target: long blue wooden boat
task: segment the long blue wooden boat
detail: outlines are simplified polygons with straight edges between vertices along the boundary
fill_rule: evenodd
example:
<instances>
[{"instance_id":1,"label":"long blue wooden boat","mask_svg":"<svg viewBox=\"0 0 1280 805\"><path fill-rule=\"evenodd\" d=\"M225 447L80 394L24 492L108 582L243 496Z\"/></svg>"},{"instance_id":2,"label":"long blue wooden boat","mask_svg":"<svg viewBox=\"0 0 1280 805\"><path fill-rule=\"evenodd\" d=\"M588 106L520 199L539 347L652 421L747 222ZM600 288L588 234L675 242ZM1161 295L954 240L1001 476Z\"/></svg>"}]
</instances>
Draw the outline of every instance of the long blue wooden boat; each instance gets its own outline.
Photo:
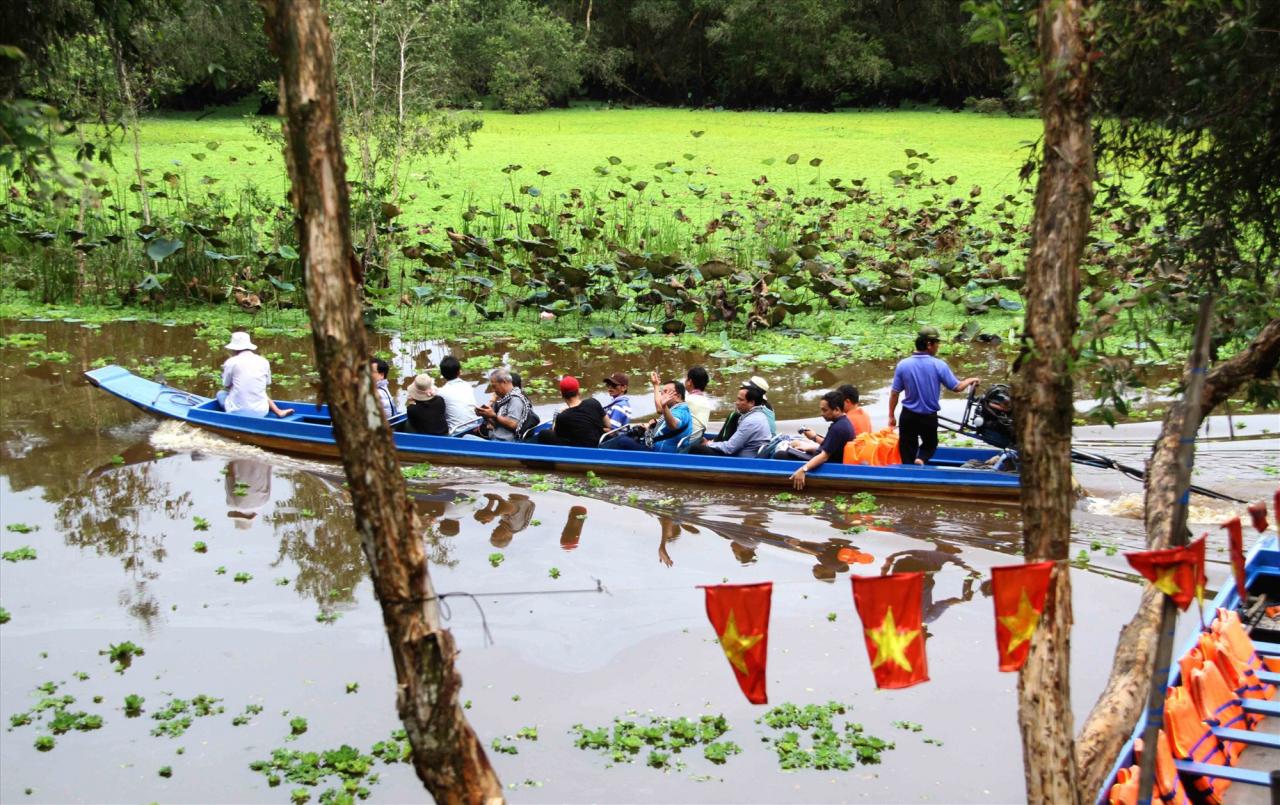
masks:
<instances>
[{"instance_id":1,"label":"long blue wooden boat","mask_svg":"<svg viewBox=\"0 0 1280 805\"><path fill-rule=\"evenodd\" d=\"M393 437L401 461L521 468L542 471L570 471L705 484L745 484L787 489L796 464L779 460L627 451L487 441L396 432ZM326 405L278 400L280 407L295 409L289 417L248 417L224 412L216 400L188 393L138 376L116 365L85 372L88 382L152 414L181 421L234 440L275 451L322 458L339 457ZM808 475L806 488L1011 504L1019 502L1019 479L1015 473L962 467L969 460L985 461L999 455L998 450L978 448L940 448L930 466L901 466L879 467L828 463Z\"/></svg>"},{"instance_id":2,"label":"long blue wooden boat","mask_svg":"<svg viewBox=\"0 0 1280 805\"><path fill-rule=\"evenodd\" d=\"M1280 751L1280 735L1268 723L1271 719L1280 720L1280 697L1272 700L1244 699L1240 703L1244 712L1265 716L1262 728L1251 732L1214 726L1210 730L1220 738L1245 744L1246 748L1235 766L1215 765L1175 759L1175 764L1186 788L1190 791L1189 779L1196 776L1225 779L1259 790L1259 796L1245 795L1236 800L1280 803L1280 785L1275 752ZM1241 611L1241 618L1251 633L1256 653L1262 657L1280 657L1280 620L1265 616L1265 607L1280 604L1280 542L1275 534L1263 534L1255 543L1245 559L1245 586L1255 612ZM1144 711L1096 798L1097 805L1108 805L1112 786L1119 771L1136 763L1135 745L1146 727L1147 715ZM1205 613L1211 628L1219 608L1240 612L1242 604L1233 578L1228 578ZM1197 642L1201 634L1197 630L1180 650L1175 652L1168 678L1170 688L1182 684L1179 661ZM1264 682L1280 685L1280 672L1260 671L1257 676ZM1228 801L1232 801L1233 788L1228 790ZM1153 791L1153 801L1158 801L1158 797Z\"/></svg>"}]
</instances>

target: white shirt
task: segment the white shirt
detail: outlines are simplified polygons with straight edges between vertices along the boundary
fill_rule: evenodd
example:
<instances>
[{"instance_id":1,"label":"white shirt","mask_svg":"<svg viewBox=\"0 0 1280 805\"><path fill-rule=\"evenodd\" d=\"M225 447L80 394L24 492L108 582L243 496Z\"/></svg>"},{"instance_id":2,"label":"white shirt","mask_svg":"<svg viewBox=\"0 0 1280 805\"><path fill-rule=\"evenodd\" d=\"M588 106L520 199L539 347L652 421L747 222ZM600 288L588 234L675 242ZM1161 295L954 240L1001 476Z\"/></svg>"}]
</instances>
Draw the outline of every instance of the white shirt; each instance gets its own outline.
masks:
<instances>
[{"instance_id":1,"label":"white shirt","mask_svg":"<svg viewBox=\"0 0 1280 805\"><path fill-rule=\"evenodd\" d=\"M708 422L713 408L713 402L705 393L695 392L687 392L684 401L688 406L695 423L695 427L701 428L705 431Z\"/></svg>"},{"instance_id":2,"label":"white shirt","mask_svg":"<svg viewBox=\"0 0 1280 805\"><path fill-rule=\"evenodd\" d=\"M451 431L458 426L476 419L477 415L474 410L477 404L474 389L471 384L460 378L456 378L443 384L438 391L438 395L444 399L446 423L447 427Z\"/></svg>"},{"instance_id":3,"label":"white shirt","mask_svg":"<svg viewBox=\"0 0 1280 805\"><path fill-rule=\"evenodd\" d=\"M269 362L254 352L246 350L238 353L225 361L223 365L223 384L229 391L224 402L224 408L228 413L243 412L265 417L269 411L269 400L267 389L271 382L271 374Z\"/></svg>"}]
</instances>

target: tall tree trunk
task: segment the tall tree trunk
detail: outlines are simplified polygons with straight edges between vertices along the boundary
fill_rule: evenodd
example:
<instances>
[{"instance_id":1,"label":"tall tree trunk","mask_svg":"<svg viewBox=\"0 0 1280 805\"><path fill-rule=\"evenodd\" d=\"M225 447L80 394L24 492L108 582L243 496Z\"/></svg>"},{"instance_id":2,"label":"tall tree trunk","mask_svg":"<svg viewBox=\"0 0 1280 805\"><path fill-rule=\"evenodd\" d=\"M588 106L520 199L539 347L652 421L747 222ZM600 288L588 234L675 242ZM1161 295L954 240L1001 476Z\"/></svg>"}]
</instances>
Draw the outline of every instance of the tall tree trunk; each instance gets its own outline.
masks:
<instances>
[{"instance_id":1,"label":"tall tree trunk","mask_svg":"<svg viewBox=\"0 0 1280 805\"><path fill-rule=\"evenodd\" d=\"M1042 0L1038 11L1039 55L1043 84L1044 158L1041 166L1026 276L1026 327L1013 390L1021 468L1024 553L1028 561L1054 560L1058 562L1040 626L1032 640L1028 658L1019 676L1019 724L1022 736L1027 799L1031 802L1080 803L1074 752L1069 680L1071 589L1067 564L1073 499L1070 446L1073 411L1073 386L1070 372L1076 353L1074 343L1080 282L1077 268L1088 231L1094 172L1092 137L1088 113L1089 86L1082 18L1087 0Z\"/></svg>"},{"instance_id":2,"label":"tall tree trunk","mask_svg":"<svg viewBox=\"0 0 1280 805\"><path fill-rule=\"evenodd\" d=\"M1135 616L1122 628L1107 686L1087 717L1075 744L1082 791L1097 792L1104 783L1106 775L1137 721L1146 700L1160 622L1163 596L1147 585ZM1280 363L1280 319L1272 319L1245 349L1206 374L1199 403L1193 411L1184 398L1170 405L1148 466L1145 494L1145 523L1149 550L1167 547L1179 494L1176 480L1179 437L1189 417L1199 426L1212 410L1250 379L1270 377Z\"/></svg>"},{"instance_id":3,"label":"tall tree trunk","mask_svg":"<svg viewBox=\"0 0 1280 805\"><path fill-rule=\"evenodd\" d=\"M441 627L426 562L420 527L401 475L389 428L374 395L359 297L360 277L350 238L350 211L339 131L329 29L319 0L263 0L268 39L282 66L280 102L285 115L285 155L291 181L291 201L295 207L317 361L353 503L355 519L381 608L398 679L397 707L412 745L415 770L438 803L501 801L502 789L479 741L465 719L457 698L462 681L454 666L456 651L451 634Z\"/></svg>"}]
</instances>

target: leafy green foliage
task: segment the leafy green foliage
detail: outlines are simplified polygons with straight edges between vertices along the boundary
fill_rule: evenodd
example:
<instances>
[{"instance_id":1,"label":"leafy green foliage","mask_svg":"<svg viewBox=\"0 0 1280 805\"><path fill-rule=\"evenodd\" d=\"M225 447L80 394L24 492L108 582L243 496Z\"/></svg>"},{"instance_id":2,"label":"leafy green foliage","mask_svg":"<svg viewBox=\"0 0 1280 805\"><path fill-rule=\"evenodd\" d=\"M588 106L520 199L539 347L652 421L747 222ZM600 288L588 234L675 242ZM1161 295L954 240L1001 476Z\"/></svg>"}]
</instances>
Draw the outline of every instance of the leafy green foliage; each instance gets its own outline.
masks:
<instances>
[{"instance_id":1,"label":"leafy green foliage","mask_svg":"<svg viewBox=\"0 0 1280 805\"><path fill-rule=\"evenodd\" d=\"M10 523L5 526L6 531L15 533L26 534L38 530L38 526L30 526L24 523L19 522L17 523Z\"/></svg>"},{"instance_id":2,"label":"leafy green foliage","mask_svg":"<svg viewBox=\"0 0 1280 805\"><path fill-rule=\"evenodd\" d=\"M193 516L193 526L196 531L206 531L209 529L210 525L209 521L205 518L200 516Z\"/></svg>"},{"instance_id":3,"label":"leafy green foliage","mask_svg":"<svg viewBox=\"0 0 1280 805\"><path fill-rule=\"evenodd\" d=\"M841 731L837 729L834 717L847 714L847 705L832 701L824 705L812 704L801 707L788 702L772 708L756 721L781 734L769 740L778 760L780 768L786 770L806 768L847 771L859 764L875 764L880 762L883 751L894 748L894 744L868 734L862 724L846 720ZM809 734L809 748L805 747L801 732Z\"/></svg>"},{"instance_id":4,"label":"leafy green foliage","mask_svg":"<svg viewBox=\"0 0 1280 805\"><path fill-rule=\"evenodd\" d=\"M161 709L151 714L158 723L151 731L152 736L176 738L182 736L197 717L207 717L223 713L226 709L219 703L223 700L203 694L199 694L190 700L174 697Z\"/></svg>"},{"instance_id":5,"label":"leafy green foliage","mask_svg":"<svg viewBox=\"0 0 1280 805\"><path fill-rule=\"evenodd\" d=\"M497 568L504 560L504 554L499 552L489 553L488 560L492 567Z\"/></svg>"},{"instance_id":6,"label":"leafy green foliage","mask_svg":"<svg viewBox=\"0 0 1280 805\"><path fill-rule=\"evenodd\" d=\"M143 648L130 641L125 641L119 644L109 644L108 648L99 652L99 654L108 656L109 660L114 663L116 672L121 674L130 667L134 658L145 654Z\"/></svg>"},{"instance_id":7,"label":"leafy green foliage","mask_svg":"<svg viewBox=\"0 0 1280 805\"><path fill-rule=\"evenodd\" d=\"M574 725L570 731L575 737L575 747L594 750L606 755L613 763L631 763L643 749L648 749L647 764L656 768L669 768L671 755L681 753L684 749L702 745L707 758L718 763L735 752L736 746L730 743L717 741L729 730L729 724L722 715L708 716L703 715L696 720L683 717L673 719L659 716L649 716L646 724L615 717L612 727L588 728L581 724Z\"/></svg>"},{"instance_id":8,"label":"leafy green foliage","mask_svg":"<svg viewBox=\"0 0 1280 805\"><path fill-rule=\"evenodd\" d=\"M143 712L143 705L146 699L142 696L137 694L127 694L124 699L124 708L126 716L131 717L135 717L139 715Z\"/></svg>"},{"instance_id":9,"label":"leafy green foliage","mask_svg":"<svg viewBox=\"0 0 1280 805\"><path fill-rule=\"evenodd\" d=\"M270 786L274 787L286 782L301 786L316 787L334 780L338 787L324 789L319 796L321 802L347 802L370 797L369 786L378 782L378 774L373 771L378 761L387 764L410 761L411 748L403 730L396 730L388 740L376 742L368 755L345 743L338 748L319 752L278 748L273 750L270 759L250 762L250 768L263 774ZM304 802L310 799L312 793L305 787L295 788L292 795L294 802Z\"/></svg>"},{"instance_id":10,"label":"leafy green foliage","mask_svg":"<svg viewBox=\"0 0 1280 805\"><path fill-rule=\"evenodd\" d=\"M35 560L37 557L36 550L28 546L23 546L16 549L0 553L0 558L10 562L26 561Z\"/></svg>"}]
</instances>

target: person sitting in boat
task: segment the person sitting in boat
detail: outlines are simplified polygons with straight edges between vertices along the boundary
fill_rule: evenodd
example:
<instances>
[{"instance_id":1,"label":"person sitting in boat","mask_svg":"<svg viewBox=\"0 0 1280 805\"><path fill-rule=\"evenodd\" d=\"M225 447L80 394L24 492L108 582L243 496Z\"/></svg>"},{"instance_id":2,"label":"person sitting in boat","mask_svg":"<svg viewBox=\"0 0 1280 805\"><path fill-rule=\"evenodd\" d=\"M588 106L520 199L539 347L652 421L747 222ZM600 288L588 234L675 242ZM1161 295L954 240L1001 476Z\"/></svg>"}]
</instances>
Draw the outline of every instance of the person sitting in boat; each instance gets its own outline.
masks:
<instances>
[{"instance_id":1,"label":"person sitting in boat","mask_svg":"<svg viewBox=\"0 0 1280 805\"><path fill-rule=\"evenodd\" d=\"M385 418L389 421L397 412L394 396L390 388L388 379L389 365L383 358L374 358L369 362L374 381L375 393Z\"/></svg>"},{"instance_id":2,"label":"person sitting in boat","mask_svg":"<svg viewBox=\"0 0 1280 805\"><path fill-rule=\"evenodd\" d=\"M859 406L859 390L851 384L844 384L837 389L843 397L843 411L853 427L855 437L863 434L872 432L872 427L869 415Z\"/></svg>"},{"instance_id":3,"label":"person sitting in boat","mask_svg":"<svg viewBox=\"0 0 1280 805\"><path fill-rule=\"evenodd\" d=\"M611 430L624 426L629 422L631 415L631 407L628 393L629 379L627 375L621 372L615 372L602 380L611 399L603 408L606 418L604 425L607 430Z\"/></svg>"},{"instance_id":4,"label":"person sitting in boat","mask_svg":"<svg viewBox=\"0 0 1280 805\"><path fill-rule=\"evenodd\" d=\"M461 366L457 358L448 354L441 360L439 370L444 382L438 391L439 396L444 399L446 423L450 433L460 426L472 421L476 418L476 402L475 391L470 383L460 378Z\"/></svg>"},{"instance_id":5,"label":"person sitting in boat","mask_svg":"<svg viewBox=\"0 0 1280 805\"><path fill-rule=\"evenodd\" d=\"M501 368L492 373L490 380L494 393L493 401L474 409L475 413L485 420L480 436L493 440L511 442L516 441L533 407L521 389L515 386L509 370Z\"/></svg>"},{"instance_id":6,"label":"person sitting in boat","mask_svg":"<svg viewBox=\"0 0 1280 805\"><path fill-rule=\"evenodd\" d=\"M580 392L580 383L575 377L567 375L560 380L559 388L566 407L555 415L550 429L542 432L537 439L542 444L584 447L597 447L604 430L604 423L608 418L599 402L593 398L583 399Z\"/></svg>"},{"instance_id":7,"label":"person sitting in boat","mask_svg":"<svg viewBox=\"0 0 1280 805\"><path fill-rule=\"evenodd\" d=\"M694 427L705 430L714 406L710 397L706 395L705 391L709 383L709 374L705 367L698 365L688 369L684 383L685 401L688 406L694 421Z\"/></svg>"},{"instance_id":8,"label":"person sitting in boat","mask_svg":"<svg viewBox=\"0 0 1280 805\"><path fill-rule=\"evenodd\" d=\"M735 411L738 415L734 432L728 439L720 441L705 440L691 449L693 453L709 455L736 456L754 458L760 449L770 442L772 438L763 406L764 394L757 386L747 383L738 390L735 402Z\"/></svg>"},{"instance_id":9,"label":"person sitting in boat","mask_svg":"<svg viewBox=\"0 0 1280 805\"><path fill-rule=\"evenodd\" d=\"M765 379L759 376L752 376L749 380L744 382L740 388L753 387L761 391L762 403L758 406L766 418L771 440L776 434L776 415L768 398L769 384ZM725 441L732 437L738 427L739 414L736 408L726 418L720 430L711 440L718 442Z\"/></svg>"},{"instance_id":10,"label":"person sitting in boat","mask_svg":"<svg viewBox=\"0 0 1280 805\"><path fill-rule=\"evenodd\" d=\"M445 401L437 392L434 380L429 374L422 373L417 375L408 391L408 402L406 406L406 418L402 426L404 432L428 435L448 435L448 430L445 412Z\"/></svg>"},{"instance_id":11,"label":"person sitting in boat","mask_svg":"<svg viewBox=\"0 0 1280 805\"><path fill-rule=\"evenodd\" d=\"M608 447L625 450L676 453L681 439L693 432L695 426L689 407L685 401L685 386L677 380L660 381L658 373L653 371L650 376L653 389L654 402L658 417L649 427L654 428L652 446L629 434L619 435L607 443Z\"/></svg>"},{"instance_id":12,"label":"person sitting in boat","mask_svg":"<svg viewBox=\"0 0 1280 805\"><path fill-rule=\"evenodd\" d=\"M829 429L814 455L789 477L795 489L800 491L804 488L807 473L819 467L834 457L836 463L842 463L845 445L854 439L852 424L843 412L843 395L837 391L825 393L820 402L820 413L823 419L829 423Z\"/></svg>"},{"instance_id":13,"label":"person sitting in boat","mask_svg":"<svg viewBox=\"0 0 1280 805\"><path fill-rule=\"evenodd\" d=\"M249 416L263 417L272 412L278 417L284 417L293 413L293 409L281 409L266 393L271 381L270 363L256 353L257 347L251 341L249 334L244 331L235 331L225 348L235 353L223 363L222 374L223 389L215 396L225 412Z\"/></svg>"}]
</instances>

